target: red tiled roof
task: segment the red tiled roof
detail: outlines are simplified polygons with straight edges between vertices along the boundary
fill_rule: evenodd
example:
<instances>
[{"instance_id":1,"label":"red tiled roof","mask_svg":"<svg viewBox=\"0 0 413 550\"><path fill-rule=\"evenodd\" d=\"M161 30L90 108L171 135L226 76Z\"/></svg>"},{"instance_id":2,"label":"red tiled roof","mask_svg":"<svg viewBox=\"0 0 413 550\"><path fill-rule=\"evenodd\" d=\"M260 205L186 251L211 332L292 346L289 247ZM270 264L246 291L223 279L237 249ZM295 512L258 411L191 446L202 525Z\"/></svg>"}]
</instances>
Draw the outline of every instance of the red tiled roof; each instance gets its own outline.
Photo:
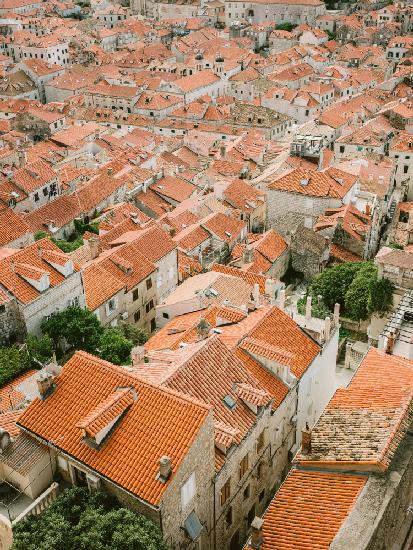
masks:
<instances>
[{"instance_id":1,"label":"red tiled roof","mask_svg":"<svg viewBox=\"0 0 413 550\"><path fill-rule=\"evenodd\" d=\"M327 550L348 515L351 511L367 480L367 476L336 473L325 473L309 471L292 470L286 479L267 510L264 517L263 534L264 540L261 550Z\"/></svg>"},{"instance_id":2,"label":"red tiled roof","mask_svg":"<svg viewBox=\"0 0 413 550\"><path fill-rule=\"evenodd\" d=\"M234 267L229 266L220 264L216 264L214 263L211 268L212 271L214 271L237 277L244 280L244 281L253 286L257 283L259 285L260 293L265 295L265 287L266 277L258 274L246 272Z\"/></svg>"},{"instance_id":3,"label":"red tiled roof","mask_svg":"<svg viewBox=\"0 0 413 550\"><path fill-rule=\"evenodd\" d=\"M386 354L374 348L370 348L348 387L338 389L312 431L311 438L311 452L307 454L299 454L296 460L302 464L316 464L321 467L340 465L354 468L356 464L375 471L383 471L387 469L398 446L408 429L413 419L413 361L396 356Z\"/></svg>"},{"instance_id":4,"label":"red tiled roof","mask_svg":"<svg viewBox=\"0 0 413 550\"><path fill-rule=\"evenodd\" d=\"M30 232L30 228L22 216L18 214L8 207L0 212L0 246L5 246L22 237Z\"/></svg>"},{"instance_id":5,"label":"red tiled roof","mask_svg":"<svg viewBox=\"0 0 413 550\"><path fill-rule=\"evenodd\" d=\"M163 483L157 479L160 458L164 455L170 456L172 463L172 480L194 440L208 417L209 407L196 400L164 388L159 388L143 382L121 367L117 367L84 352L77 352L66 364L61 373L55 380L57 388L46 400L36 399L20 417L19 425L29 432L50 443L113 482L153 505L157 506L170 481ZM131 387L136 391L137 397L123 418L99 450L93 449L83 442L81 432L77 426L89 413L97 408L119 387Z\"/></svg>"}]
</instances>

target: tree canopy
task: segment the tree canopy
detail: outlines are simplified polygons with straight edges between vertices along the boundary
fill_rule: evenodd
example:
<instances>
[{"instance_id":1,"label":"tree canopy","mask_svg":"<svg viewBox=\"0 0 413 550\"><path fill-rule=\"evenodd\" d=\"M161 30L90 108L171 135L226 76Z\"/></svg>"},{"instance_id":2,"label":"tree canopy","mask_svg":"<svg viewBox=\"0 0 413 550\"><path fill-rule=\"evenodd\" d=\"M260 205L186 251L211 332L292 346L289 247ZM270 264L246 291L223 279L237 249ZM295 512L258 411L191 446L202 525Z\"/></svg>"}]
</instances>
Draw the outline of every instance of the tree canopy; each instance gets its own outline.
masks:
<instances>
[{"instance_id":1,"label":"tree canopy","mask_svg":"<svg viewBox=\"0 0 413 550\"><path fill-rule=\"evenodd\" d=\"M373 262L369 262L346 263L327 269L315 277L310 286L309 292L315 300L321 294L324 305L331 311L335 303L339 303L343 315L355 320L365 320L373 313L383 314L392 306L393 284L387 279L378 280L377 267Z\"/></svg>"},{"instance_id":2,"label":"tree canopy","mask_svg":"<svg viewBox=\"0 0 413 550\"><path fill-rule=\"evenodd\" d=\"M86 488L75 487L63 491L40 516L31 516L24 520L17 523L14 529L14 538L12 550L84 550L118 550L122 549L135 550L166 550L159 527L144 517L140 516L125 508L121 508L117 502L109 496L100 492L90 494Z\"/></svg>"},{"instance_id":3,"label":"tree canopy","mask_svg":"<svg viewBox=\"0 0 413 550\"><path fill-rule=\"evenodd\" d=\"M53 341L55 349L63 351L68 350L83 350L116 364L127 364L130 360L130 353L134 344L133 338L140 339L144 338L145 333L135 328L126 328L126 324L119 327L103 327L94 313L76 306L68 308L55 314L43 322L41 326L43 332Z\"/></svg>"}]
</instances>

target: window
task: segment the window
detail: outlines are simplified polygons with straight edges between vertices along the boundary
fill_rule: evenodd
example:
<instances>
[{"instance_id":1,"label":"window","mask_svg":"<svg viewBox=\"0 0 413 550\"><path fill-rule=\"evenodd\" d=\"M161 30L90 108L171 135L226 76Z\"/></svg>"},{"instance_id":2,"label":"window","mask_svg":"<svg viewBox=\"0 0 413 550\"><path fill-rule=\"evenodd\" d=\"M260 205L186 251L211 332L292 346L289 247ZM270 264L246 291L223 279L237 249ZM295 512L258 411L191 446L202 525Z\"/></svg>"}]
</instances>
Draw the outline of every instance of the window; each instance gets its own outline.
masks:
<instances>
[{"instance_id":1,"label":"window","mask_svg":"<svg viewBox=\"0 0 413 550\"><path fill-rule=\"evenodd\" d=\"M36 193L35 192L34 197L35 202L38 202L39 200L39 195L40 194Z\"/></svg>"},{"instance_id":2,"label":"window","mask_svg":"<svg viewBox=\"0 0 413 550\"><path fill-rule=\"evenodd\" d=\"M264 489L260 492L259 497L259 502L262 502L263 498L264 500L265 494L265 489Z\"/></svg>"},{"instance_id":3,"label":"window","mask_svg":"<svg viewBox=\"0 0 413 550\"><path fill-rule=\"evenodd\" d=\"M156 320L154 319L152 319L150 325L151 329L150 329L152 333L155 329L156 331Z\"/></svg>"},{"instance_id":4,"label":"window","mask_svg":"<svg viewBox=\"0 0 413 550\"><path fill-rule=\"evenodd\" d=\"M135 289L132 294L133 301L136 301L139 297L139 293L138 289Z\"/></svg>"},{"instance_id":5,"label":"window","mask_svg":"<svg viewBox=\"0 0 413 550\"><path fill-rule=\"evenodd\" d=\"M137 322L140 320L141 314L140 310L139 310L135 312L134 317L134 321Z\"/></svg>"},{"instance_id":6,"label":"window","mask_svg":"<svg viewBox=\"0 0 413 550\"><path fill-rule=\"evenodd\" d=\"M259 436L257 440L257 453L258 453L263 449L264 445L264 431L262 431Z\"/></svg>"},{"instance_id":7,"label":"window","mask_svg":"<svg viewBox=\"0 0 413 550\"><path fill-rule=\"evenodd\" d=\"M169 314L167 312L163 312L163 315L162 313L163 318L168 319L169 319Z\"/></svg>"},{"instance_id":8,"label":"window","mask_svg":"<svg viewBox=\"0 0 413 550\"><path fill-rule=\"evenodd\" d=\"M339 151L341 152L339 153L344 153L345 149L345 146L340 146Z\"/></svg>"},{"instance_id":9,"label":"window","mask_svg":"<svg viewBox=\"0 0 413 550\"><path fill-rule=\"evenodd\" d=\"M153 300L149 300L151 301L146 304L146 313L148 313L152 308L153 310L154 304Z\"/></svg>"},{"instance_id":10,"label":"window","mask_svg":"<svg viewBox=\"0 0 413 550\"><path fill-rule=\"evenodd\" d=\"M146 287L148 290L152 288L152 279L150 278L146 280Z\"/></svg>"},{"instance_id":11,"label":"window","mask_svg":"<svg viewBox=\"0 0 413 550\"><path fill-rule=\"evenodd\" d=\"M249 527L254 519L256 514L255 513L255 503L251 508L249 512L248 511L247 522L248 527Z\"/></svg>"},{"instance_id":12,"label":"window","mask_svg":"<svg viewBox=\"0 0 413 550\"><path fill-rule=\"evenodd\" d=\"M406 174L408 173L408 170L409 166L407 165L405 165L403 169L403 173Z\"/></svg>"},{"instance_id":13,"label":"window","mask_svg":"<svg viewBox=\"0 0 413 550\"><path fill-rule=\"evenodd\" d=\"M46 197L48 194L48 187L44 187L42 191L43 191L43 195Z\"/></svg>"},{"instance_id":14,"label":"window","mask_svg":"<svg viewBox=\"0 0 413 550\"><path fill-rule=\"evenodd\" d=\"M112 313L116 308L117 307L116 298L111 298L107 303L107 312Z\"/></svg>"},{"instance_id":15,"label":"window","mask_svg":"<svg viewBox=\"0 0 413 550\"><path fill-rule=\"evenodd\" d=\"M263 475L264 466L263 462L260 462L257 467L257 479L261 479Z\"/></svg>"},{"instance_id":16,"label":"window","mask_svg":"<svg viewBox=\"0 0 413 550\"><path fill-rule=\"evenodd\" d=\"M242 460L241 460L239 468L239 477L241 480L243 476L244 476L248 469L248 454L246 454Z\"/></svg>"},{"instance_id":17,"label":"window","mask_svg":"<svg viewBox=\"0 0 413 550\"><path fill-rule=\"evenodd\" d=\"M243 499L246 500L250 497L250 485L248 484L245 488L243 492Z\"/></svg>"},{"instance_id":18,"label":"window","mask_svg":"<svg viewBox=\"0 0 413 550\"><path fill-rule=\"evenodd\" d=\"M220 499L221 506L223 506L230 496L230 488L231 478L229 478L223 486L221 490Z\"/></svg>"},{"instance_id":19,"label":"window","mask_svg":"<svg viewBox=\"0 0 413 550\"><path fill-rule=\"evenodd\" d=\"M195 472L193 472L186 482L185 482L181 488L181 503L182 509L185 509L192 501L195 495L196 489L196 485Z\"/></svg>"},{"instance_id":20,"label":"window","mask_svg":"<svg viewBox=\"0 0 413 550\"><path fill-rule=\"evenodd\" d=\"M227 528L228 527L232 525L233 518L232 517L232 508L230 505L227 510L225 516Z\"/></svg>"}]
</instances>

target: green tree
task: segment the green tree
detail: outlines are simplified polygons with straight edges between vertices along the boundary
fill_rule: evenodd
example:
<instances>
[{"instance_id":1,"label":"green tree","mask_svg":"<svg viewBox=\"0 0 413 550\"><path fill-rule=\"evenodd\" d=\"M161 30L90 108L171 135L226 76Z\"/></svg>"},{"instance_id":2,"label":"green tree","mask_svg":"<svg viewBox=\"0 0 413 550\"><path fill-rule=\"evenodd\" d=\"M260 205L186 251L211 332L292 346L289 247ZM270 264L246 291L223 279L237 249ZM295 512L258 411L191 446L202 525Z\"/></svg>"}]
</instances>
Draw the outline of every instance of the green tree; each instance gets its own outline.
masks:
<instances>
[{"instance_id":1,"label":"green tree","mask_svg":"<svg viewBox=\"0 0 413 550\"><path fill-rule=\"evenodd\" d=\"M33 363L39 362L43 364L47 362L51 358L53 354L53 342L49 335L46 334L39 338L32 335L28 335L26 339L26 344L28 353L31 360Z\"/></svg>"},{"instance_id":2,"label":"green tree","mask_svg":"<svg viewBox=\"0 0 413 550\"><path fill-rule=\"evenodd\" d=\"M103 328L100 323L95 314L88 310L77 307L71 307L55 314L43 322L41 326L42 331L52 339L56 348L60 346L63 338L70 349L84 350L90 353L95 353L98 347L99 342L103 332Z\"/></svg>"},{"instance_id":3,"label":"green tree","mask_svg":"<svg viewBox=\"0 0 413 550\"><path fill-rule=\"evenodd\" d=\"M99 356L103 359L118 365L124 364L130 362L130 355L133 345L132 341L124 337L121 331L115 328L105 328L102 334L99 343Z\"/></svg>"},{"instance_id":4,"label":"green tree","mask_svg":"<svg viewBox=\"0 0 413 550\"><path fill-rule=\"evenodd\" d=\"M335 303L339 303L342 308L344 306L346 293L360 267L361 263L352 263L350 262L327 269L315 277L311 285L310 291L314 299L319 295L321 295L326 306L331 310L333 309Z\"/></svg>"},{"instance_id":5,"label":"green tree","mask_svg":"<svg viewBox=\"0 0 413 550\"><path fill-rule=\"evenodd\" d=\"M288 22L284 22L286 23L283 23L276 25L275 29L278 30L284 30L290 32L298 25Z\"/></svg>"},{"instance_id":6,"label":"green tree","mask_svg":"<svg viewBox=\"0 0 413 550\"><path fill-rule=\"evenodd\" d=\"M120 323L119 327L124 337L129 340L135 345L142 345L146 343L148 339L148 334L142 329L133 324L127 323Z\"/></svg>"},{"instance_id":7,"label":"green tree","mask_svg":"<svg viewBox=\"0 0 413 550\"><path fill-rule=\"evenodd\" d=\"M63 491L40 516L31 516L17 524L14 530L13 550L119 550L123 549L134 550L168 550L162 540L160 528L147 519L119 506L115 500L100 492L90 494L86 488L71 488Z\"/></svg>"},{"instance_id":8,"label":"green tree","mask_svg":"<svg viewBox=\"0 0 413 550\"><path fill-rule=\"evenodd\" d=\"M382 279L380 280L376 280L372 283L371 290L368 303L368 310L369 314L376 312L383 314L390 310L393 304L393 298L394 284L390 280L386 279Z\"/></svg>"},{"instance_id":9,"label":"green tree","mask_svg":"<svg viewBox=\"0 0 413 550\"><path fill-rule=\"evenodd\" d=\"M355 320L365 320L369 315L369 311L368 306L373 284L377 279L377 268L372 262L364 263L357 272L345 295L345 309L346 315Z\"/></svg>"},{"instance_id":10,"label":"green tree","mask_svg":"<svg viewBox=\"0 0 413 550\"><path fill-rule=\"evenodd\" d=\"M389 280L378 280L377 268L373 262L369 262L346 263L327 269L315 277L309 290L314 302L319 294L323 297L323 303L331 311L335 303L339 303L343 314L355 320L367 319L374 312L384 313L389 310L392 304L393 286Z\"/></svg>"},{"instance_id":11,"label":"green tree","mask_svg":"<svg viewBox=\"0 0 413 550\"><path fill-rule=\"evenodd\" d=\"M17 345L0 347L0 387L12 380L20 374L30 369L30 361L28 353L25 349L20 349Z\"/></svg>"}]
</instances>

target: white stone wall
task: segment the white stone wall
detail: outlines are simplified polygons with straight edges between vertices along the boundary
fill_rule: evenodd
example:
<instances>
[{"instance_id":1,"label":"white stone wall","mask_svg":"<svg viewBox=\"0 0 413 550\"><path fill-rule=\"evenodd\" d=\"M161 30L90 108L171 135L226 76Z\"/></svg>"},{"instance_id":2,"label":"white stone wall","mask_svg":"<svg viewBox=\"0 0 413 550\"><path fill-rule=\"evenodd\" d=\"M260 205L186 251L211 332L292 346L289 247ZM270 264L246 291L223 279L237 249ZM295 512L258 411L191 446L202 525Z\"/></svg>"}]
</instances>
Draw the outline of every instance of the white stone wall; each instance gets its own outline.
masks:
<instances>
[{"instance_id":1,"label":"white stone wall","mask_svg":"<svg viewBox=\"0 0 413 550\"><path fill-rule=\"evenodd\" d=\"M300 379L298 387L297 426L297 442L301 443L301 430L305 428L306 422L308 422L310 429L315 424L327 404L333 395L335 390L335 372L339 332L337 328L331 337Z\"/></svg>"},{"instance_id":2,"label":"white stone wall","mask_svg":"<svg viewBox=\"0 0 413 550\"><path fill-rule=\"evenodd\" d=\"M244 19L250 21L254 24L260 24L269 21L276 21L280 23L287 22L298 24L303 23L314 24L317 17L325 14L326 10L324 3L317 6L310 6L295 4L273 4L235 1L233 0L225 2L225 21L227 26L230 26L232 22Z\"/></svg>"},{"instance_id":3,"label":"white stone wall","mask_svg":"<svg viewBox=\"0 0 413 550\"><path fill-rule=\"evenodd\" d=\"M84 291L80 271L71 275L58 286L51 288L43 293L36 299L28 304L21 306L20 305L28 334L40 335L41 331L40 327L44 318L57 312L66 309L76 297L79 303L79 307L85 307Z\"/></svg>"},{"instance_id":4,"label":"white stone wall","mask_svg":"<svg viewBox=\"0 0 413 550\"><path fill-rule=\"evenodd\" d=\"M155 263L158 269L157 279L154 283L157 289L157 300L159 304L178 286L178 267L177 250L175 249Z\"/></svg>"}]
</instances>

